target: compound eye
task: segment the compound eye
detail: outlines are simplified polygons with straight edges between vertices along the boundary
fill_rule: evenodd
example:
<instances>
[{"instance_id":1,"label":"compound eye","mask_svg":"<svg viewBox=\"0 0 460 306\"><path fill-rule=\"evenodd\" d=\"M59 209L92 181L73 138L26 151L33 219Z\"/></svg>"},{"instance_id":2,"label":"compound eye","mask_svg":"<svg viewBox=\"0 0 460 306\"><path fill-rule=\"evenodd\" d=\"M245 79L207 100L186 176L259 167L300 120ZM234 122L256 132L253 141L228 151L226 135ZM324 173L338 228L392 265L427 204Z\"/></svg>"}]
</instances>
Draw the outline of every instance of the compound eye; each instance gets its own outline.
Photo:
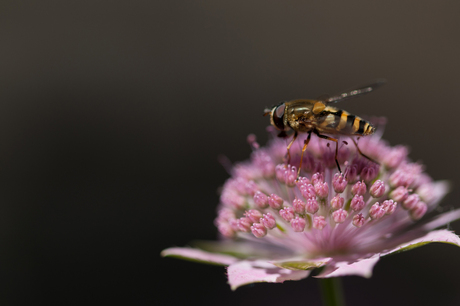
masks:
<instances>
[{"instance_id":1,"label":"compound eye","mask_svg":"<svg viewBox=\"0 0 460 306\"><path fill-rule=\"evenodd\" d=\"M285 104L284 103L276 107L275 111L273 113L273 122L275 126L276 127L281 130L283 130L285 129L284 122Z\"/></svg>"}]
</instances>

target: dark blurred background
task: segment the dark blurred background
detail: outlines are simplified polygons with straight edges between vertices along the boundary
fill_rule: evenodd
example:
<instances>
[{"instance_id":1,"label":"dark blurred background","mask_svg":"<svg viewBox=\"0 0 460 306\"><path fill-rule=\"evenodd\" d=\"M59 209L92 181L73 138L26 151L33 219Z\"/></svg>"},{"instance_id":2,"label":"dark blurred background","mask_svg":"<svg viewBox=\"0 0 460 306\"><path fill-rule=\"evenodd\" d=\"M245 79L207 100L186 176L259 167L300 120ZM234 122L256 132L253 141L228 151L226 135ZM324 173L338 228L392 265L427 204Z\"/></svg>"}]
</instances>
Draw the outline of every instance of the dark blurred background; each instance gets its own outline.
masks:
<instances>
[{"instance_id":1,"label":"dark blurred background","mask_svg":"<svg viewBox=\"0 0 460 306\"><path fill-rule=\"evenodd\" d=\"M423 161L431 177L451 180L454 189L442 204L445 208L460 207L459 125L460 115L460 3L455 1L344 1L340 2L286 1L183 1L4 1L0 3L0 305L70 305L120 303L131 305L286 305L292 302L319 306L318 283L314 278L282 284L259 284L230 291L223 268L160 257L160 250L172 246L183 246L193 239L215 239L217 235L213 223L219 188L229 176L216 159L223 153L233 162L248 158L250 150L245 137L252 132L265 144L268 119L261 116L265 107L292 98L313 98L326 93L334 93L384 76L389 83L377 92L340 105L354 114L385 116L389 119L384 137L392 144L409 144L413 161ZM458 305L460 301L460 249L450 245L436 244L380 260L370 280L348 276L344 281L348 305ZM460 221L450 226L460 234Z\"/></svg>"}]
</instances>

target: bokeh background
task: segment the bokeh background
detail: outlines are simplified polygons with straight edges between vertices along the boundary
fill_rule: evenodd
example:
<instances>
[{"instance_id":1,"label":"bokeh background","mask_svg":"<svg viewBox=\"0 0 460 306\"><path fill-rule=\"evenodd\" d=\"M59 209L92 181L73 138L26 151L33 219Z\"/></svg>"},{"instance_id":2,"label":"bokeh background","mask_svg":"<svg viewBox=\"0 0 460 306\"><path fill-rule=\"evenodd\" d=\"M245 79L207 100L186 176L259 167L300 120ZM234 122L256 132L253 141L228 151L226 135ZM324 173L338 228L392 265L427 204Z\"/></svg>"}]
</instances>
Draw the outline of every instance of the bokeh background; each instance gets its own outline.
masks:
<instances>
[{"instance_id":1,"label":"bokeh background","mask_svg":"<svg viewBox=\"0 0 460 306\"><path fill-rule=\"evenodd\" d=\"M458 141L460 114L460 3L456 1L241 1L4 1L0 3L0 305L82 305L118 303L129 305L254 305L321 304L317 281L313 278L282 284L259 284L230 291L223 268L160 257L160 250L172 246L183 246L193 239L215 239L217 235L213 223L219 188L229 176L216 159L223 153L233 162L248 158L250 150L245 137L252 132L265 144L268 119L261 116L265 107L294 98L313 98L326 93L334 93L384 76L389 84L372 94L345 103L340 106L355 114L385 116L389 119L384 137L392 144L409 144L413 161L423 161L431 177L451 180L453 189L442 205L447 209L460 206L460 146ZM371 279L346 277L344 283L348 305L460 305L460 249L449 245L435 244L380 260ZM460 234L460 221L450 226Z\"/></svg>"}]
</instances>

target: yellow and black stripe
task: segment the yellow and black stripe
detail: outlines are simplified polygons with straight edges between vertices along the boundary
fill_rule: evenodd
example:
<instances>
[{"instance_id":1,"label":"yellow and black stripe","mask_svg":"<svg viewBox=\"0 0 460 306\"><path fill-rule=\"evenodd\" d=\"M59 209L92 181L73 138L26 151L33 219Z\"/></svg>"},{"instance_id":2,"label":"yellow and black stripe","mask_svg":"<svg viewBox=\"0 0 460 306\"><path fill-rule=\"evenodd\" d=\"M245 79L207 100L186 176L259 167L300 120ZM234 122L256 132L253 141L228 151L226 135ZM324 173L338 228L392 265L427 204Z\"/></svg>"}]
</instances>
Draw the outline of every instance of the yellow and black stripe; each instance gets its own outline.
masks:
<instances>
[{"instance_id":1,"label":"yellow and black stripe","mask_svg":"<svg viewBox=\"0 0 460 306\"><path fill-rule=\"evenodd\" d=\"M327 133L335 133L353 135L369 135L374 133L374 127L370 123L363 119L357 116L351 114L344 110L338 109L331 107L326 107L322 114L321 119L318 126L320 130L322 130Z\"/></svg>"}]
</instances>

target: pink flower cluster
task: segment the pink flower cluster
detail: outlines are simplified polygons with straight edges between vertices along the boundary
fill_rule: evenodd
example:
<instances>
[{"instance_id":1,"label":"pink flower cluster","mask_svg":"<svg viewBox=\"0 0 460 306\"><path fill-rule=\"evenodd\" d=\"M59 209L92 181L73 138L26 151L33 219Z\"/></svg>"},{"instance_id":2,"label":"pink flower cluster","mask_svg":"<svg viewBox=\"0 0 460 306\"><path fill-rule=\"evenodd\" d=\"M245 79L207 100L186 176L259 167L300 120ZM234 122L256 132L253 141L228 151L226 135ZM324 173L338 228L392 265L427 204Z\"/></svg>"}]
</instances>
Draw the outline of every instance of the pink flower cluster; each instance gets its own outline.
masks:
<instances>
[{"instance_id":1,"label":"pink flower cluster","mask_svg":"<svg viewBox=\"0 0 460 306\"><path fill-rule=\"evenodd\" d=\"M192 248L172 248L164 251L163 255L191 258L228 265L229 282L232 288L255 282L277 282L305 278L313 268L324 267L319 277L332 277L346 275L370 276L374 265L381 256L421 243L436 241L460 245L460 239L454 234L446 230L432 230L460 217L460 210L452 211L423 223L418 221L435 208L448 190L447 182L434 182L423 170L423 166L408 159L408 150L402 146L391 147L377 135L359 139L360 150L377 163L362 156L353 145L341 139L338 159L344 173L338 172L335 163L335 152L326 140L312 137L306 152L298 179L296 165L299 165L302 140L298 140L291 148L291 165L285 165L286 141L282 139L274 139L265 147L261 147L250 137L254 150L249 161L237 164L233 169L232 176L224 185L215 223L223 239L219 244L220 254ZM224 255L225 253L239 254L235 256Z\"/></svg>"}]
</instances>

